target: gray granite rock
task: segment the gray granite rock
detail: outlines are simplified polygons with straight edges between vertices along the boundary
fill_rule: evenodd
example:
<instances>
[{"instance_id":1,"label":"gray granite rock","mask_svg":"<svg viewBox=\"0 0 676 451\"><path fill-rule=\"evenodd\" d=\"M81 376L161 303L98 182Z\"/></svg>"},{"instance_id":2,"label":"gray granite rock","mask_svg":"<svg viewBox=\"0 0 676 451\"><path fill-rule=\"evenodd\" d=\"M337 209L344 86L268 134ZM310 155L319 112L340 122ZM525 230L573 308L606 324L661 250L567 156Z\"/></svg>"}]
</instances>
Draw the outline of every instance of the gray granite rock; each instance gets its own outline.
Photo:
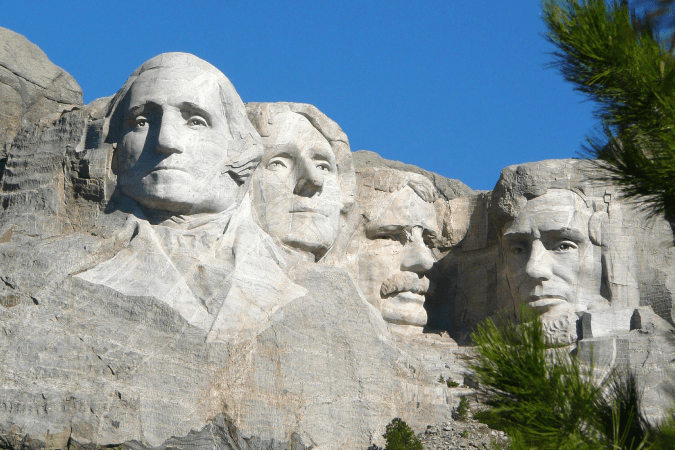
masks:
<instances>
[{"instance_id":1,"label":"gray granite rock","mask_svg":"<svg viewBox=\"0 0 676 451\"><path fill-rule=\"evenodd\" d=\"M0 438L10 447L88 447L101 446L189 448L305 448L360 448L381 440L383 428L395 415L404 418L417 430L444 419L455 399L450 389L435 382L440 361L456 379L462 372L452 339L433 340L426 355L390 331L379 313L363 298L348 274L339 269L299 261L286 268L292 282L306 293L276 310L250 338L235 342L210 341L208 331L196 326L164 301L152 295L129 294L84 276L103 262L110 261L143 234L130 225L130 213L116 195L116 176L111 168L114 148L104 142L102 122L89 107L66 112L57 119L22 128L12 146L0 193L0 320L4 331L0 338L1 379ZM141 272L139 280L151 273Z\"/></svg>"},{"instance_id":2,"label":"gray granite rock","mask_svg":"<svg viewBox=\"0 0 676 451\"><path fill-rule=\"evenodd\" d=\"M33 123L50 114L57 113L69 105L82 105L82 91L77 82L65 71L52 63L44 52L21 35L0 26L0 155L6 144L12 141L20 127Z\"/></svg>"},{"instance_id":3,"label":"gray granite rock","mask_svg":"<svg viewBox=\"0 0 676 451\"><path fill-rule=\"evenodd\" d=\"M392 160L385 159L378 154L374 152L366 150L353 151L353 162L355 169L375 167L387 167L403 171L416 173L423 175L432 181L438 191L448 200L465 197L473 197L474 191L459 180L451 179L447 178L435 173L422 169L416 166Z\"/></svg>"},{"instance_id":4,"label":"gray granite rock","mask_svg":"<svg viewBox=\"0 0 676 451\"><path fill-rule=\"evenodd\" d=\"M619 197L614 187L587 183L581 161L555 160L505 167L493 192L473 191L460 182L365 151L352 153L340 127L308 104L250 104L248 113L231 83L218 69L194 56L181 53L161 54L138 68L114 97L102 98L82 107L77 85L24 38L0 28L9 37L0 62L17 52L47 63L0 65L23 83L20 92L4 74L0 86L29 97L7 97L7 110L21 118L4 121L15 134L0 175L0 446L18 448L112 447L145 448L358 448L381 444L385 425L398 416L418 431L447 420L460 395L472 392L438 383L438 377L471 383L466 363L473 353L466 336L479 323L501 311L513 314L522 303L547 310L546 327L555 342L578 341L578 354L589 362L592 354L605 369L627 366L640 374L650 415L655 419L673 396L674 253L671 227L660 219L649 221ZM55 90L45 118L36 87ZM545 246L545 235L557 238Z\"/></svg>"}]
</instances>

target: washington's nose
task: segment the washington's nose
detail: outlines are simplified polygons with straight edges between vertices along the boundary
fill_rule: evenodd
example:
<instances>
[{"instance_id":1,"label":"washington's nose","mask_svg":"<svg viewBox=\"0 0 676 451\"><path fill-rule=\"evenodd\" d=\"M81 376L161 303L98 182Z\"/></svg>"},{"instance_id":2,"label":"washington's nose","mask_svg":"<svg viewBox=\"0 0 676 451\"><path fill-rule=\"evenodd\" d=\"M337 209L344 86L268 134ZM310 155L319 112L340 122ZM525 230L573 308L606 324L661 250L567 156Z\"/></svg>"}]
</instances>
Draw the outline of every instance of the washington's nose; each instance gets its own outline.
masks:
<instances>
[{"instance_id":1,"label":"washington's nose","mask_svg":"<svg viewBox=\"0 0 676 451\"><path fill-rule=\"evenodd\" d=\"M177 125L169 115L163 115L157 134L157 153L164 154L183 153L184 150L180 133L177 129Z\"/></svg>"},{"instance_id":2,"label":"washington's nose","mask_svg":"<svg viewBox=\"0 0 676 451\"><path fill-rule=\"evenodd\" d=\"M322 192L324 180L324 176L321 170L316 167L316 163L311 159L303 159L296 164L296 183L294 189L294 194L300 196L307 197L311 197Z\"/></svg>"},{"instance_id":3,"label":"washington's nose","mask_svg":"<svg viewBox=\"0 0 676 451\"><path fill-rule=\"evenodd\" d=\"M421 274L431 269L434 263L434 258L430 250L426 245L423 238L423 227L414 227L411 231L409 241L405 246L404 253L401 262L401 270L405 271L409 271Z\"/></svg>"},{"instance_id":4,"label":"washington's nose","mask_svg":"<svg viewBox=\"0 0 676 451\"><path fill-rule=\"evenodd\" d=\"M549 280L553 275L551 270L551 266L547 252L544 246L540 240L536 239L532 243L528 261L526 265L526 274L533 279L542 280Z\"/></svg>"}]
</instances>

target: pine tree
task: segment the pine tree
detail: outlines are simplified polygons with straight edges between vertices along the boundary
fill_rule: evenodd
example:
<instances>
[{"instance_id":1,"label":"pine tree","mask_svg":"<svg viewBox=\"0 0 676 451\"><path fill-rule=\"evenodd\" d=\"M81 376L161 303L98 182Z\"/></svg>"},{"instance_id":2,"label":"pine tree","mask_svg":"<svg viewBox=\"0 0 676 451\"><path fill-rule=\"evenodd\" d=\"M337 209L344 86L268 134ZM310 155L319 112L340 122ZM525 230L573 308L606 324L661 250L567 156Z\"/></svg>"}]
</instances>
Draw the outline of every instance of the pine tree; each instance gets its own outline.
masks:
<instances>
[{"instance_id":1,"label":"pine tree","mask_svg":"<svg viewBox=\"0 0 676 451\"><path fill-rule=\"evenodd\" d=\"M565 79L575 85L575 89L585 94L599 105L594 115L600 120L601 135L589 137L583 152L598 170L595 178L613 181L620 186L625 196L638 202L653 215L662 215L674 226L674 70L673 35L668 39L661 39L653 16L644 11L642 16L632 13L626 1L584 0L543 0L543 18L548 29L545 37L557 47L552 66L558 69Z\"/></svg>"}]
</instances>

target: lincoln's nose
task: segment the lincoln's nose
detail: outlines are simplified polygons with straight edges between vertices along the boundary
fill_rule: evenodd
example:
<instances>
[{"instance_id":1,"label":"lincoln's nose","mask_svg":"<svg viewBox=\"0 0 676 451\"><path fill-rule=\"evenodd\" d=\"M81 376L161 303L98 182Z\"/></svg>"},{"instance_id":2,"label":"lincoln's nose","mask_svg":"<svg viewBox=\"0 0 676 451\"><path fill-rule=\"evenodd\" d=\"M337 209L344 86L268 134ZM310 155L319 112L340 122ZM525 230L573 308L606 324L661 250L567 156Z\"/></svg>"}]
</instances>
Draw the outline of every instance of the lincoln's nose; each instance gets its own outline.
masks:
<instances>
[{"instance_id":1,"label":"lincoln's nose","mask_svg":"<svg viewBox=\"0 0 676 451\"><path fill-rule=\"evenodd\" d=\"M532 243L525 271L528 276L534 279L543 281L551 279L553 275L551 268L551 265L547 251L542 243L539 239L535 239Z\"/></svg>"}]
</instances>

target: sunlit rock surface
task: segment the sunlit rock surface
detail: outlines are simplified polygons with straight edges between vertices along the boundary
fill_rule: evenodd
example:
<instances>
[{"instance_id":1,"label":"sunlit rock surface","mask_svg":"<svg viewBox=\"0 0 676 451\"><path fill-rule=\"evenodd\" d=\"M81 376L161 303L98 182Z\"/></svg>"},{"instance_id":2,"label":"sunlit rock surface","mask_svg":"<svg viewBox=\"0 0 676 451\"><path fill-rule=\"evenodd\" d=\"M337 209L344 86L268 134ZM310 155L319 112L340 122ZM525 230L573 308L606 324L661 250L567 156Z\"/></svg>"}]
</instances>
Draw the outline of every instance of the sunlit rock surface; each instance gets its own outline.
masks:
<instances>
[{"instance_id":1,"label":"sunlit rock surface","mask_svg":"<svg viewBox=\"0 0 676 451\"><path fill-rule=\"evenodd\" d=\"M674 257L672 228L662 219L648 220L620 198L615 188L587 183L581 161L555 160L506 167L493 192L473 191L460 182L364 151L350 152L346 133L314 106L284 102L244 104L221 71L191 54L161 54L138 68L115 96L99 99L86 106L69 105L17 127L0 176L0 438L2 446L38 448L117 446L136 448L364 448L374 442L382 446L384 426L399 416L418 431L447 419L459 396L472 392L468 387L448 388L438 377L463 383L472 351L468 334L480 322L499 313L512 314L523 304L542 310L553 342L572 343L585 363L595 359L600 372L626 366L640 374L647 413L656 420L673 398L674 363L673 328ZM0 118L18 114L17 104L5 103ZM22 52L20 44L4 52Z\"/></svg>"}]
</instances>

